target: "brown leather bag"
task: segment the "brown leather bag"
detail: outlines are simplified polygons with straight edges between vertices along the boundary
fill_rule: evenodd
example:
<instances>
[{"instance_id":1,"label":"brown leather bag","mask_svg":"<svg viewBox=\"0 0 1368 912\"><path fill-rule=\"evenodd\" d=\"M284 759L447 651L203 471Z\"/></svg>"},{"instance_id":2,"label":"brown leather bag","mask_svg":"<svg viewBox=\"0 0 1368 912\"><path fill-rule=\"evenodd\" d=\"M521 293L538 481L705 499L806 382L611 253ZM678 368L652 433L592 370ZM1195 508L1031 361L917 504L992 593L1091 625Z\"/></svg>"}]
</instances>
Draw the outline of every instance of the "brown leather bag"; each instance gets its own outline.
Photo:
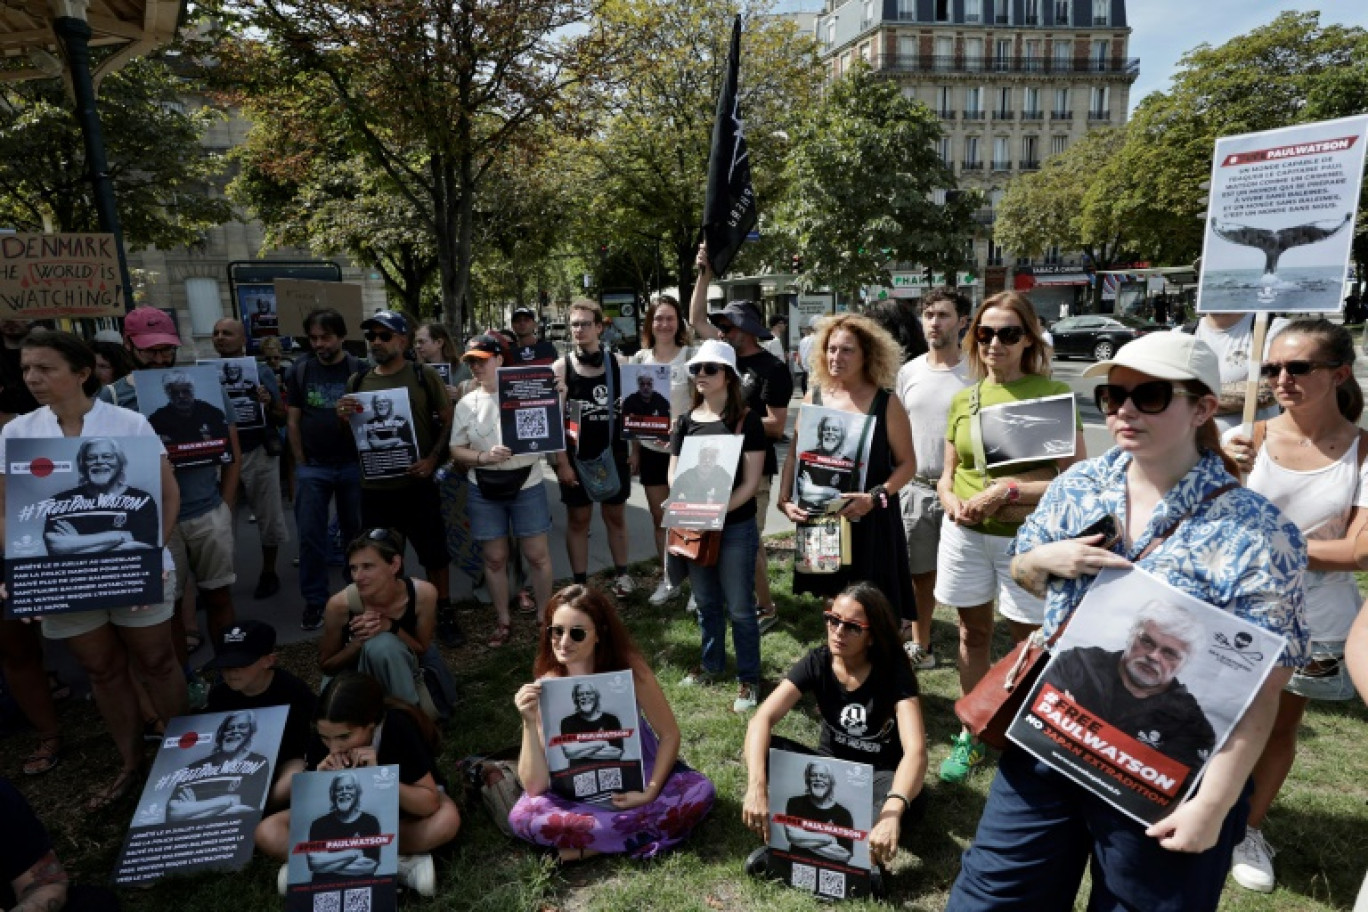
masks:
<instances>
[{"instance_id":1,"label":"brown leather bag","mask_svg":"<svg viewBox=\"0 0 1368 912\"><path fill-rule=\"evenodd\" d=\"M722 532L675 528L668 528L666 547L668 553L690 561L702 567L710 567L716 564L720 555Z\"/></svg>"}]
</instances>

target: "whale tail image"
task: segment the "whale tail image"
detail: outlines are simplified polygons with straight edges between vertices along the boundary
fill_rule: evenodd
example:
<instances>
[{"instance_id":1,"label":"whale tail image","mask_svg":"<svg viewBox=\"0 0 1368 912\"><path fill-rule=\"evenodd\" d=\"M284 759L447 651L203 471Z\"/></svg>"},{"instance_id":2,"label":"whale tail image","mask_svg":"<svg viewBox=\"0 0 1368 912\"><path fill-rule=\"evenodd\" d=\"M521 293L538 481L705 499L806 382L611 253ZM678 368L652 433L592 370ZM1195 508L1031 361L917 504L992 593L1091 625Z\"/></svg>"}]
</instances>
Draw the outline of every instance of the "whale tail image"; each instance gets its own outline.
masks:
<instances>
[{"instance_id":1,"label":"whale tail image","mask_svg":"<svg viewBox=\"0 0 1368 912\"><path fill-rule=\"evenodd\" d=\"M1212 228L1216 235L1231 243L1257 248L1265 254L1264 275L1271 275L1276 273L1279 260L1283 253L1292 248L1319 242L1336 235L1352 222L1352 213L1348 213L1338 222L1326 220L1275 230L1257 228L1232 224L1222 225L1212 218Z\"/></svg>"}]
</instances>

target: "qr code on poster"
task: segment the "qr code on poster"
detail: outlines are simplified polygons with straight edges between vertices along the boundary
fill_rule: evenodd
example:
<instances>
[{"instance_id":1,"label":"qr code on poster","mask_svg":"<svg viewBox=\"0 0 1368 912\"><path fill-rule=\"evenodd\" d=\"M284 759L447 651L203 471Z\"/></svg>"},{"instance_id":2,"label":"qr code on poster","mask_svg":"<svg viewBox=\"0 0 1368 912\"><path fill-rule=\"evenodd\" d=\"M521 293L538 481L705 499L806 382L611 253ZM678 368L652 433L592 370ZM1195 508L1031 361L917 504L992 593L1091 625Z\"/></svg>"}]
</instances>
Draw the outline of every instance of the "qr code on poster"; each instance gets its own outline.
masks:
<instances>
[{"instance_id":1,"label":"qr code on poster","mask_svg":"<svg viewBox=\"0 0 1368 912\"><path fill-rule=\"evenodd\" d=\"M590 796L597 794L599 790L595 771L592 770L574 775L573 780L574 793L577 797Z\"/></svg>"},{"instance_id":2,"label":"qr code on poster","mask_svg":"<svg viewBox=\"0 0 1368 912\"><path fill-rule=\"evenodd\" d=\"M810 865L793 863L791 867L790 885L794 887L809 892L815 892L817 885L816 868Z\"/></svg>"},{"instance_id":3,"label":"qr code on poster","mask_svg":"<svg viewBox=\"0 0 1368 912\"><path fill-rule=\"evenodd\" d=\"M345 900L343 912L370 912L372 905L372 890L368 887L366 888L350 889L345 891Z\"/></svg>"},{"instance_id":4,"label":"qr code on poster","mask_svg":"<svg viewBox=\"0 0 1368 912\"><path fill-rule=\"evenodd\" d=\"M605 769L598 771L599 780L599 789L602 791L610 791L621 790L623 787L622 770L618 769Z\"/></svg>"},{"instance_id":5,"label":"qr code on poster","mask_svg":"<svg viewBox=\"0 0 1368 912\"><path fill-rule=\"evenodd\" d=\"M838 871L820 870L820 880L817 891L820 895L841 898L846 897L846 878L844 874Z\"/></svg>"},{"instance_id":6,"label":"qr code on poster","mask_svg":"<svg viewBox=\"0 0 1368 912\"><path fill-rule=\"evenodd\" d=\"M313 899L313 912L341 912L342 893L339 891L333 891L329 892L322 892L314 894Z\"/></svg>"},{"instance_id":7,"label":"qr code on poster","mask_svg":"<svg viewBox=\"0 0 1368 912\"><path fill-rule=\"evenodd\" d=\"M546 408L531 408L515 410L516 434L519 440L544 438L549 436L548 416Z\"/></svg>"}]
</instances>

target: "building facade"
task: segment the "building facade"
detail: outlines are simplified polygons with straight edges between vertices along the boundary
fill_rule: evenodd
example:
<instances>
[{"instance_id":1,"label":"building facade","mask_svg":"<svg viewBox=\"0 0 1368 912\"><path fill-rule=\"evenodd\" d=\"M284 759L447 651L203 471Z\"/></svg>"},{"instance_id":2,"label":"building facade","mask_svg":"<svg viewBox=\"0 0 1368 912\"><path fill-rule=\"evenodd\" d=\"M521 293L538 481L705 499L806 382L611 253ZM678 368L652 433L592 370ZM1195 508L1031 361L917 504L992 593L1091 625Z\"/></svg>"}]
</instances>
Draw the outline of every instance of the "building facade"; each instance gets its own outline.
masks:
<instances>
[{"instance_id":1,"label":"building facade","mask_svg":"<svg viewBox=\"0 0 1368 912\"><path fill-rule=\"evenodd\" d=\"M954 172L960 188L983 190L988 204L976 214L979 227L974 246L976 299L1012 287L1029 291L1042 317L1051 319L1070 309L1085 293L1090 280L1079 252L1053 250L1035 261L1017 258L993 242L994 209L1010 179L1039 169L1046 157L1060 153L1092 127L1123 124L1129 109L1129 90L1139 74L1139 61L1128 56L1129 35L1124 0L829 0L815 27L822 61L833 80L861 60L898 82L905 96L923 102L939 116L944 132L938 153ZM894 289L893 294L915 296L916 289Z\"/></svg>"}]
</instances>

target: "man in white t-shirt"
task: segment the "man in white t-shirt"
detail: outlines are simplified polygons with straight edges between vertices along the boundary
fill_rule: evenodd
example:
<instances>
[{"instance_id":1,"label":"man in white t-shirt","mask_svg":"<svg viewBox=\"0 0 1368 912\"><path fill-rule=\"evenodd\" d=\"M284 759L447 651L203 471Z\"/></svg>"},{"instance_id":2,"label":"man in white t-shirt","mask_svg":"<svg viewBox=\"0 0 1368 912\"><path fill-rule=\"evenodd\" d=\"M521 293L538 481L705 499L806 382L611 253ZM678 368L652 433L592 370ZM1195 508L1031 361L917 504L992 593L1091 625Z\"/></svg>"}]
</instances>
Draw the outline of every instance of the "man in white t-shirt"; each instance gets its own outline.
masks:
<instances>
[{"instance_id":1,"label":"man in white t-shirt","mask_svg":"<svg viewBox=\"0 0 1368 912\"><path fill-rule=\"evenodd\" d=\"M1193 333L1212 348L1218 356L1221 368L1222 389L1218 391L1220 402L1215 419L1222 433L1242 422L1255 315L1251 313L1209 313L1200 317ZM1266 420L1280 413L1268 382L1260 381L1259 407L1254 420ZM1273 338L1290 323L1286 318L1273 318L1266 334L1262 361L1266 357ZM1189 331L1189 326L1175 328L1175 332Z\"/></svg>"},{"instance_id":2,"label":"man in white t-shirt","mask_svg":"<svg viewBox=\"0 0 1368 912\"><path fill-rule=\"evenodd\" d=\"M970 317L970 300L952 288L933 289L922 301L921 322L929 351L902 366L897 375L895 390L910 419L918 474L901 490L903 521L908 545L909 563L918 609L913 635L905 647L916 669L927 670L937 666L930 640L939 535L944 511L935 488L943 468L947 419L953 395L969 384L968 365L961 348L960 336Z\"/></svg>"}]
</instances>

